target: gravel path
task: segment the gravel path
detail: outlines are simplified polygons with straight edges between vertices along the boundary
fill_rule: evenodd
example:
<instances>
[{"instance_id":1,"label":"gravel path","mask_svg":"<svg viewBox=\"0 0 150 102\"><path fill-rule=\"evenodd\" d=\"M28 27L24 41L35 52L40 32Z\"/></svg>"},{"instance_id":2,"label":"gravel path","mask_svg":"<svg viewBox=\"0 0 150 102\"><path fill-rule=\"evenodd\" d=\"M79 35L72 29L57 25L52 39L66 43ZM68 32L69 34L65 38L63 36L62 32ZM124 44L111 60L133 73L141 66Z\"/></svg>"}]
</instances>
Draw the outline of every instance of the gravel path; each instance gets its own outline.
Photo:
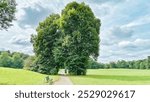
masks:
<instances>
[{"instance_id":1,"label":"gravel path","mask_svg":"<svg viewBox=\"0 0 150 102\"><path fill-rule=\"evenodd\" d=\"M59 73L60 77L61 78L52 85L73 85L73 84L67 75L66 77L64 71L65 70L61 70Z\"/></svg>"}]
</instances>

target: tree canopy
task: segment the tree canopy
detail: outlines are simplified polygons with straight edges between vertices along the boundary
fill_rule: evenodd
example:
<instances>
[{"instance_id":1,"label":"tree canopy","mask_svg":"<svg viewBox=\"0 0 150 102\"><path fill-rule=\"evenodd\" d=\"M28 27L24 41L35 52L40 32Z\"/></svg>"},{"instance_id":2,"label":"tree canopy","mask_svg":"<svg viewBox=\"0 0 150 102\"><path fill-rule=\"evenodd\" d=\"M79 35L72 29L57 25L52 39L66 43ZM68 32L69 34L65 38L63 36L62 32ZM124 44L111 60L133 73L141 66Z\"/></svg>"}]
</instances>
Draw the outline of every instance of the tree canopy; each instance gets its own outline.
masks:
<instances>
[{"instance_id":1,"label":"tree canopy","mask_svg":"<svg viewBox=\"0 0 150 102\"><path fill-rule=\"evenodd\" d=\"M32 42L34 47L34 51L36 55L36 64L34 65L38 65L34 68L38 69L39 72L49 74L54 74L55 69L57 73L60 67L66 68L64 69L68 70L69 74L78 75L85 75L86 73L86 69L88 65L88 61L91 56L95 59L98 57L99 53L99 43L100 41L99 36L100 26L101 24L99 19L94 16L94 14L89 6L84 3L78 4L80 3L75 2L71 2L63 9L60 16L57 14L52 14L48 17L42 22L41 22L37 28L37 35L32 35L31 43Z\"/></svg>"},{"instance_id":2,"label":"tree canopy","mask_svg":"<svg viewBox=\"0 0 150 102\"><path fill-rule=\"evenodd\" d=\"M31 42L32 42L34 47L34 51L36 55L36 59L35 64L37 66L33 66L35 67L34 70L38 70L36 71L46 74L57 74L58 70L57 68L57 64L55 62L53 54L53 49L55 45L56 40L59 38L60 34L58 31L59 27L58 24L60 16L57 14L53 14L51 15L44 20L44 21L39 23L39 25L36 30L37 32L37 37L36 35L32 35L32 37Z\"/></svg>"},{"instance_id":3,"label":"tree canopy","mask_svg":"<svg viewBox=\"0 0 150 102\"><path fill-rule=\"evenodd\" d=\"M60 29L61 27L63 35L62 39L64 39L61 46L64 46L63 50L68 50L66 53L65 60L64 64L65 64L64 68L68 69L69 73L72 74L79 75L86 74L86 69L88 64L88 60L90 56L96 59L98 57L99 53L99 41L100 43L99 37L100 25L100 20L95 17L94 14L89 6L84 3L78 4L80 3L75 2L71 2L73 3L69 3L62 11L61 16Z\"/></svg>"},{"instance_id":4,"label":"tree canopy","mask_svg":"<svg viewBox=\"0 0 150 102\"><path fill-rule=\"evenodd\" d=\"M12 26L12 23L10 23L14 20L15 20L16 5L16 4L15 0L0 0L0 30L4 29L8 29L8 27Z\"/></svg>"}]
</instances>

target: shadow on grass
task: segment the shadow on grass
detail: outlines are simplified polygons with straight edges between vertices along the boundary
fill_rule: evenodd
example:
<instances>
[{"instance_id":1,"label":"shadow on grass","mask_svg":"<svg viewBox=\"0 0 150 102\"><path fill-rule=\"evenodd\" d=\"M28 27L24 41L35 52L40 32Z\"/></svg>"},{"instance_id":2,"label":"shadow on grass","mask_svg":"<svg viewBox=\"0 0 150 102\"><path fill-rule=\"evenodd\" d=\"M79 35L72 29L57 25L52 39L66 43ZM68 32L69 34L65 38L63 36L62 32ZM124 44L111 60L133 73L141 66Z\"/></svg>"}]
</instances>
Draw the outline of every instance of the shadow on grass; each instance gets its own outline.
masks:
<instances>
[{"instance_id":1,"label":"shadow on grass","mask_svg":"<svg viewBox=\"0 0 150 102\"><path fill-rule=\"evenodd\" d=\"M7 83L0 83L0 85L10 85Z\"/></svg>"},{"instance_id":2,"label":"shadow on grass","mask_svg":"<svg viewBox=\"0 0 150 102\"><path fill-rule=\"evenodd\" d=\"M129 76L115 75L87 75L85 76L81 76L83 77L97 79L106 79L115 80L128 81L150 81L150 76Z\"/></svg>"}]
</instances>

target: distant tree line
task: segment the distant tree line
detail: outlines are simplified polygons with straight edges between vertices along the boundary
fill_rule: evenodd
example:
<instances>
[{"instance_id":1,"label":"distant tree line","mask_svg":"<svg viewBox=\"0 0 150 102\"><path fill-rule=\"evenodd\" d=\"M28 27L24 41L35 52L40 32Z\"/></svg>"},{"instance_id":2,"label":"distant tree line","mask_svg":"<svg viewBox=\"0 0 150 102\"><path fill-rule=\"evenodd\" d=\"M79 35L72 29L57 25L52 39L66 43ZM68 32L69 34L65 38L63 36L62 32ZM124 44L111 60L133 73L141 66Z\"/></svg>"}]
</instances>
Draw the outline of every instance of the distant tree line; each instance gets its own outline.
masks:
<instances>
[{"instance_id":1,"label":"distant tree line","mask_svg":"<svg viewBox=\"0 0 150 102\"><path fill-rule=\"evenodd\" d=\"M24 63L25 59L26 59L30 56L29 55L18 52L12 52L12 53L9 51L0 51L0 67L4 67L19 68L20 69L24 67Z\"/></svg>"},{"instance_id":2,"label":"distant tree line","mask_svg":"<svg viewBox=\"0 0 150 102\"><path fill-rule=\"evenodd\" d=\"M136 60L130 61L120 60L116 62L104 63L99 63L91 59L89 59L89 61L88 68L93 69L104 69L117 68L132 69L150 69L150 57L149 55L147 59L140 60Z\"/></svg>"},{"instance_id":3,"label":"distant tree line","mask_svg":"<svg viewBox=\"0 0 150 102\"><path fill-rule=\"evenodd\" d=\"M18 52L2 51L0 51L0 67L8 67L13 68L24 69L22 68L29 70L36 71L38 72L36 68L35 69L36 63L36 57L34 56L30 56L26 54ZM90 69L107 69L116 68L120 69L118 68L129 69L150 69L150 56L149 56L145 59L141 60L137 60L129 61L121 60L114 62L106 63L102 63L96 62L94 59L90 58L89 57L88 64L87 68Z\"/></svg>"}]
</instances>

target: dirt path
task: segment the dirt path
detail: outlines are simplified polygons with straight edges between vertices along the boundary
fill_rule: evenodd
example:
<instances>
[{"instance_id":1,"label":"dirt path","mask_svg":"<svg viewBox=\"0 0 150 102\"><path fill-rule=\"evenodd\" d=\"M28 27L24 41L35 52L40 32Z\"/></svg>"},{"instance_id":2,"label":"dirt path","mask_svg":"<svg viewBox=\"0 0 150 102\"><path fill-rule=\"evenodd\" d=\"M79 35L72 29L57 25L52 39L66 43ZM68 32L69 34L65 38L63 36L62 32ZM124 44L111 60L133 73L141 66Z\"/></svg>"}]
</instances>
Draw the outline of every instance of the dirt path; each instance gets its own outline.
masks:
<instances>
[{"instance_id":1,"label":"dirt path","mask_svg":"<svg viewBox=\"0 0 150 102\"><path fill-rule=\"evenodd\" d=\"M60 77L61 78L52 85L73 85L73 84L67 75L66 77L64 71L65 70L61 70L59 73Z\"/></svg>"}]
</instances>

